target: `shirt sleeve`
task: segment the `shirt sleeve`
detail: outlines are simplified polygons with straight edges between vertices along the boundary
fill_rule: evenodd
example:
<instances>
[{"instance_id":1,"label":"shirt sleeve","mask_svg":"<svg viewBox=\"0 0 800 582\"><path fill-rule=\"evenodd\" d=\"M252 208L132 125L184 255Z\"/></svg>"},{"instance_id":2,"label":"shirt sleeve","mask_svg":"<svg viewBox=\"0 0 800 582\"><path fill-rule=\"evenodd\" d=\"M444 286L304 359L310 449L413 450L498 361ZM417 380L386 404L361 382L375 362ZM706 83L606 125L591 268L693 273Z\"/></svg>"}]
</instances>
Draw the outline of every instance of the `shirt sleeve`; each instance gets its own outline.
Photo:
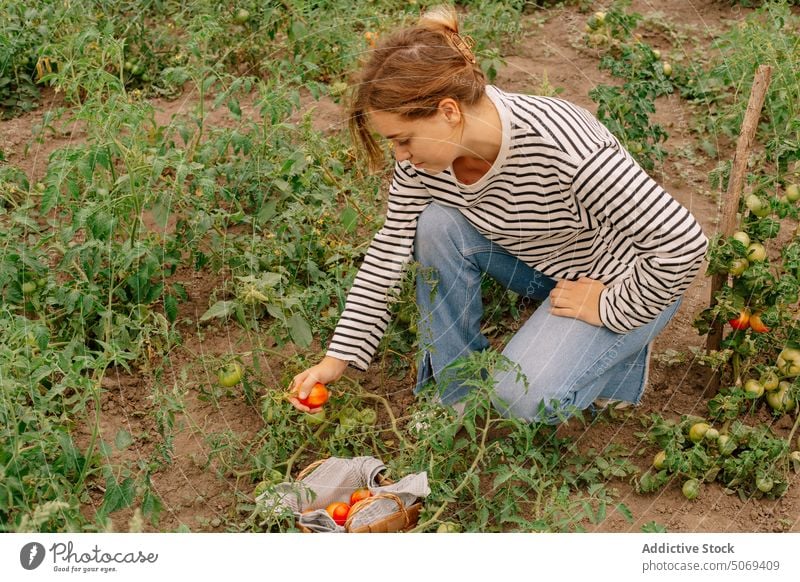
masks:
<instances>
[{"instance_id":1,"label":"shirt sleeve","mask_svg":"<svg viewBox=\"0 0 800 582\"><path fill-rule=\"evenodd\" d=\"M406 266L411 259L418 216L431 201L431 196L410 165L397 163L395 167L393 179L389 189L387 216L383 226L374 236L346 299L346 304L328 347L327 355L344 360L361 369L367 370L390 321L389 300L399 286Z\"/></svg>"},{"instance_id":2,"label":"shirt sleeve","mask_svg":"<svg viewBox=\"0 0 800 582\"><path fill-rule=\"evenodd\" d=\"M614 146L601 149L584 159L574 175L573 190L581 206L611 232L611 238L626 241L624 245L630 252L632 267L625 278L607 284L600 297L600 317L604 326L618 333L624 333L650 322L685 291L699 271L708 245L708 239L691 213L664 190L623 150Z\"/></svg>"}]
</instances>

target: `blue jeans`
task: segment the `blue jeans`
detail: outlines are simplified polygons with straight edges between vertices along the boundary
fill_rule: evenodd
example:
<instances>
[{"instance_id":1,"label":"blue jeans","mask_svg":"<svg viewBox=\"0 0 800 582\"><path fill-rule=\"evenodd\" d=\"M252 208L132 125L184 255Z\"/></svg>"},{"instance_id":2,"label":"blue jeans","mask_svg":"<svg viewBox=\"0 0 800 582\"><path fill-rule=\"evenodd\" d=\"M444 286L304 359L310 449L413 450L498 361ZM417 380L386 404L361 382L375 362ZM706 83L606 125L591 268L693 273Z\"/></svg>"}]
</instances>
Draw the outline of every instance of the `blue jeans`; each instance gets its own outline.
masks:
<instances>
[{"instance_id":1,"label":"blue jeans","mask_svg":"<svg viewBox=\"0 0 800 582\"><path fill-rule=\"evenodd\" d=\"M420 314L418 326L422 358L418 370L416 393L434 379L443 404L451 405L463 399L471 388L458 380L451 364L472 352L486 349L490 344L480 330L483 313L481 279L484 272L520 296L543 301L505 347L503 355L517 365L528 382L520 381L517 369L494 373L494 406L505 416L556 424L576 410L586 409L599 397L636 403L640 401L647 379L650 344L678 309L680 300L667 307L654 321L623 335L575 319L551 315L548 295L557 282L527 265L477 231L458 210L433 203L420 215L415 240L415 259L419 264L416 293Z\"/></svg>"}]
</instances>

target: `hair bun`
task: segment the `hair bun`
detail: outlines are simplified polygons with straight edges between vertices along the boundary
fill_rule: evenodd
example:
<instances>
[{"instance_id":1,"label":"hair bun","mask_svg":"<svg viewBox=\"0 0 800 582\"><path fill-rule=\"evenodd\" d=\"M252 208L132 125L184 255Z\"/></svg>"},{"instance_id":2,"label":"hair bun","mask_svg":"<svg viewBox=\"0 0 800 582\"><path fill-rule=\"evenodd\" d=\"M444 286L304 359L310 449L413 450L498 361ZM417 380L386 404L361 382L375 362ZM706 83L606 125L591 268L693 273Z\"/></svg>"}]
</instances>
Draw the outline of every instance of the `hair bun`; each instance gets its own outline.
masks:
<instances>
[{"instance_id":1,"label":"hair bun","mask_svg":"<svg viewBox=\"0 0 800 582\"><path fill-rule=\"evenodd\" d=\"M458 30L458 20L456 10L451 6L442 5L431 8L420 16L418 25L432 31L438 32L445 36L452 47L459 51L466 61L471 64L476 64L476 59L472 50L475 43L471 37L461 35Z\"/></svg>"},{"instance_id":2,"label":"hair bun","mask_svg":"<svg viewBox=\"0 0 800 582\"><path fill-rule=\"evenodd\" d=\"M453 6L439 5L429 9L422 14L418 22L418 26L445 33L453 33L458 34L458 20L456 11Z\"/></svg>"}]
</instances>

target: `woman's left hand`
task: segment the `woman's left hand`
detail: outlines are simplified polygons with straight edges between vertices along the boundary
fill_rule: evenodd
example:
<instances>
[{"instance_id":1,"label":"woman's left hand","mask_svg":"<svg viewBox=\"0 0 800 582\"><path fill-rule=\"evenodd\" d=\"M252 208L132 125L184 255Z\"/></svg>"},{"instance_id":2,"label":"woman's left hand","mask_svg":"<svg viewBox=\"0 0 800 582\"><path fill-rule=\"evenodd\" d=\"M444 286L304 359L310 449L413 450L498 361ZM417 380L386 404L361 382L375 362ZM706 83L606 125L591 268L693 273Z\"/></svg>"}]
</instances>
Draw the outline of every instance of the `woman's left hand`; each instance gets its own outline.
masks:
<instances>
[{"instance_id":1,"label":"woman's left hand","mask_svg":"<svg viewBox=\"0 0 800 582\"><path fill-rule=\"evenodd\" d=\"M551 312L554 315L578 319L595 326L603 326L600 317L600 296L605 286L602 282L588 278L582 277L576 281L562 280L558 281L554 289L550 292Z\"/></svg>"}]
</instances>

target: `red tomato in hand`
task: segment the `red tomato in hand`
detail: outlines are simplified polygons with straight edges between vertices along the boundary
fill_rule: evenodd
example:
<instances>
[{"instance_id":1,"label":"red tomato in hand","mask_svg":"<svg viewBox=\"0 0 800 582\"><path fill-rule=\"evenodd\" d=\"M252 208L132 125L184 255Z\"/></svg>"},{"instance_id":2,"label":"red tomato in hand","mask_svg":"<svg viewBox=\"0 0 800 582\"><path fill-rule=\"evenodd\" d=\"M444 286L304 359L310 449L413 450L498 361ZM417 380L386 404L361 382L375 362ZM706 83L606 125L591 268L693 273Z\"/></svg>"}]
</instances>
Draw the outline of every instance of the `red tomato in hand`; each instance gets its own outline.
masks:
<instances>
[{"instance_id":1,"label":"red tomato in hand","mask_svg":"<svg viewBox=\"0 0 800 582\"><path fill-rule=\"evenodd\" d=\"M311 390L305 399L298 399L300 403L312 409L318 408L319 407L326 403L329 397L329 392L324 384L320 383L316 383Z\"/></svg>"},{"instance_id":2,"label":"red tomato in hand","mask_svg":"<svg viewBox=\"0 0 800 582\"><path fill-rule=\"evenodd\" d=\"M337 525L343 526L347 519L351 506L343 502L335 502L330 504L326 507L326 511Z\"/></svg>"},{"instance_id":3,"label":"red tomato in hand","mask_svg":"<svg viewBox=\"0 0 800 582\"><path fill-rule=\"evenodd\" d=\"M372 495L369 489L365 488L361 488L356 490L351 494L350 501L351 506L355 505L357 502L367 498Z\"/></svg>"},{"instance_id":4,"label":"red tomato in hand","mask_svg":"<svg viewBox=\"0 0 800 582\"><path fill-rule=\"evenodd\" d=\"M733 319L729 320L729 324L736 330L744 330L748 328L750 319L750 314L749 310L745 308L740 313L738 318Z\"/></svg>"}]
</instances>

